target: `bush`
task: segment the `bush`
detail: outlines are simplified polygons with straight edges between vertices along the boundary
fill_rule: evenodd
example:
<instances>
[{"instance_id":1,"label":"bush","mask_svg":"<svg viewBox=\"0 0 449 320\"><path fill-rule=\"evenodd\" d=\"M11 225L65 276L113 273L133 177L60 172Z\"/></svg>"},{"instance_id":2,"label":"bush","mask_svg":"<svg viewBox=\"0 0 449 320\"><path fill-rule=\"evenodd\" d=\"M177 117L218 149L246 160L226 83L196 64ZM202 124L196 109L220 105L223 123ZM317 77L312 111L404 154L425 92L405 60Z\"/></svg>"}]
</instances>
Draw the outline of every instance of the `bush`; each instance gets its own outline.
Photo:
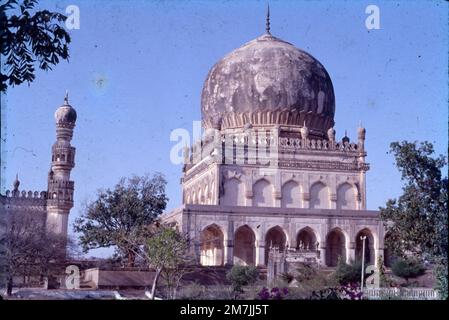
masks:
<instances>
[{"instance_id":1,"label":"bush","mask_svg":"<svg viewBox=\"0 0 449 320\"><path fill-rule=\"evenodd\" d=\"M242 292L242 286L250 285L255 283L258 279L259 273L255 266L243 266L235 265L227 274L227 278L231 283L235 292Z\"/></svg>"},{"instance_id":2,"label":"bush","mask_svg":"<svg viewBox=\"0 0 449 320\"><path fill-rule=\"evenodd\" d=\"M425 273L425 268L422 264L422 263L417 260L413 259L405 259L404 258L396 260L392 266L392 272L397 276L405 279L407 283L410 278L415 278Z\"/></svg>"},{"instance_id":3,"label":"bush","mask_svg":"<svg viewBox=\"0 0 449 320\"><path fill-rule=\"evenodd\" d=\"M288 289L288 293L285 297L285 299L293 300L310 299L314 292L318 292L325 289L331 287L335 287L339 285L335 280L333 276L324 271L314 268L312 273L309 273L310 269L306 266L307 272L302 273L299 269L297 274L295 274L295 279L290 285ZM282 284L277 286L282 287Z\"/></svg>"},{"instance_id":4,"label":"bush","mask_svg":"<svg viewBox=\"0 0 449 320\"><path fill-rule=\"evenodd\" d=\"M437 281L436 282L436 289L439 293L440 295L440 299L444 300L448 299L448 270L447 265L443 264L445 263L441 263L435 268L434 273Z\"/></svg>"},{"instance_id":5,"label":"bush","mask_svg":"<svg viewBox=\"0 0 449 320\"><path fill-rule=\"evenodd\" d=\"M341 259L338 259L337 267L334 273L334 278L340 285L344 285L352 283L360 283L361 277L361 262L359 261L352 262L348 264Z\"/></svg>"},{"instance_id":6,"label":"bush","mask_svg":"<svg viewBox=\"0 0 449 320\"><path fill-rule=\"evenodd\" d=\"M285 298L285 297L289 292L289 291L286 287L282 288L275 287L270 290L268 289L269 288L263 287L257 295L257 299L260 300L281 300Z\"/></svg>"},{"instance_id":7,"label":"bush","mask_svg":"<svg viewBox=\"0 0 449 320\"><path fill-rule=\"evenodd\" d=\"M297 276L295 277L298 282L303 282L311 280L317 277L318 271L312 264L308 263L301 263L297 269Z\"/></svg>"},{"instance_id":8,"label":"bush","mask_svg":"<svg viewBox=\"0 0 449 320\"><path fill-rule=\"evenodd\" d=\"M379 256L378 261L379 282L379 286L382 287L392 287L396 286L395 283L391 277L386 274L384 260L382 256Z\"/></svg>"}]
</instances>

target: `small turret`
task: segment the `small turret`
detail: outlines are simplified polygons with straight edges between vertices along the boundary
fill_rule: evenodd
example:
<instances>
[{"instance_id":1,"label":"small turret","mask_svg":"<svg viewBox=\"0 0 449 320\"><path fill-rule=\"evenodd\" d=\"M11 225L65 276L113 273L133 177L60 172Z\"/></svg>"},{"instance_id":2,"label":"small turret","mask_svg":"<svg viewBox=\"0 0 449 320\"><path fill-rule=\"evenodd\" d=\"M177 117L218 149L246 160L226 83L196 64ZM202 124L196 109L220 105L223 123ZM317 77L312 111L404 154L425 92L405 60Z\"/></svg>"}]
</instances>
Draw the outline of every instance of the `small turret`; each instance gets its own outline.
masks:
<instances>
[{"instance_id":1,"label":"small turret","mask_svg":"<svg viewBox=\"0 0 449 320\"><path fill-rule=\"evenodd\" d=\"M343 144L349 143L350 142L350 138L347 136L347 132L345 129L345 135L342 139Z\"/></svg>"}]
</instances>

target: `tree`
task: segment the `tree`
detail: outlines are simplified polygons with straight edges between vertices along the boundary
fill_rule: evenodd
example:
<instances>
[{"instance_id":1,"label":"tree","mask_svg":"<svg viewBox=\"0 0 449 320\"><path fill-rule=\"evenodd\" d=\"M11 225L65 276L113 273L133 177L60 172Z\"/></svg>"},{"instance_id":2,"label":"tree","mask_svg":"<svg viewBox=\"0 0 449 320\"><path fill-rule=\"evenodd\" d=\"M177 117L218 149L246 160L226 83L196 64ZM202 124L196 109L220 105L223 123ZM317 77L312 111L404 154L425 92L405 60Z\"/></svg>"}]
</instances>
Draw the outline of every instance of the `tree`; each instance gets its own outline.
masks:
<instances>
[{"instance_id":1,"label":"tree","mask_svg":"<svg viewBox=\"0 0 449 320\"><path fill-rule=\"evenodd\" d=\"M51 67L59 63L60 59L67 60L69 59L68 45L72 40L61 24L66 20L66 16L60 13L44 10L36 11L38 0L6 0L0 7L0 51L2 62L2 67L5 67L6 73L2 70L0 74L0 91L5 92L8 85L19 85L26 81L29 85L35 78L35 66L37 63L39 68L46 71L51 70Z\"/></svg>"},{"instance_id":2,"label":"tree","mask_svg":"<svg viewBox=\"0 0 449 320\"><path fill-rule=\"evenodd\" d=\"M407 283L410 278L415 278L419 276L424 274L425 270L424 266L417 260L408 258L406 259L402 258L397 260L396 260L392 266L392 270L395 275L397 276L405 279Z\"/></svg>"},{"instance_id":3,"label":"tree","mask_svg":"<svg viewBox=\"0 0 449 320\"><path fill-rule=\"evenodd\" d=\"M14 284L14 277L49 277L61 272L67 257L67 248L71 249L71 246L66 245L71 243L63 236L55 234L50 232L46 232L42 217L34 213L23 211L9 215L4 226L4 231L0 239L0 253L2 264L3 279L6 280L7 295L11 295Z\"/></svg>"},{"instance_id":4,"label":"tree","mask_svg":"<svg viewBox=\"0 0 449 320\"><path fill-rule=\"evenodd\" d=\"M187 269L187 265L190 260L189 253L189 239L171 226L161 225L157 230L147 241L146 248L141 251L144 258L148 263L149 267L155 270L151 293L152 300L155 296L155 292L160 276L165 270L172 284L174 282L174 290L173 297L176 298L176 290L182 277L185 273Z\"/></svg>"},{"instance_id":5,"label":"tree","mask_svg":"<svg viewBox=\"0 0 449 320\"><path fill-rule=\"evenodd\" d=\"M428 142L393 142L390 147L395 159L397 167L401 173L401 177L404 182L403 193L398 199L391 199L386 202L386 208L380 207L380 215L389 236L386 240L386 246L393 251L396 256L403 257L407 254L412 254L423 259L427 259L440 267L435 268L438 281L447 282L448 227L448 178L442 176L442 170L447 164L447 158L441 155L435 157L433 145ZM440 292L447 295L447 292Z\"/></svg>"},{"instance_id":6,"label":"tree","mask_svg":"<svg viewBox=\"0 0 449 320\"><path fill-rule=\"evenodd\" d=\"M178 261L163 269L161 273L161 276L165 283L167 287L167 294L168 298L173 299L177 299L178 293L178 288L180 287L180 283L183 277L192 270L191 266L193 261L193 257L187 253L186 249L186 255L177 257Z\"/></svg>"},{"instance_id":7,"label":"tree","mask_svg":"<svg viewBox=\"0 0 449 320\"><path fill-rule=\"evenodd\" d=\"M128 179L122 178L113 190L98 191L98 199L85 205L84 214L74 222L74 230L81 234L79 240L82 247L85 252L91 249L114 246L119 256L126 257L128 266L133 266L139 248L148 233L148 228L163 211L168 200L165 194L166 181L162 174L157 173L152 176L146 175L142 177L134 176Z\"/></svg>"}]
</instances>

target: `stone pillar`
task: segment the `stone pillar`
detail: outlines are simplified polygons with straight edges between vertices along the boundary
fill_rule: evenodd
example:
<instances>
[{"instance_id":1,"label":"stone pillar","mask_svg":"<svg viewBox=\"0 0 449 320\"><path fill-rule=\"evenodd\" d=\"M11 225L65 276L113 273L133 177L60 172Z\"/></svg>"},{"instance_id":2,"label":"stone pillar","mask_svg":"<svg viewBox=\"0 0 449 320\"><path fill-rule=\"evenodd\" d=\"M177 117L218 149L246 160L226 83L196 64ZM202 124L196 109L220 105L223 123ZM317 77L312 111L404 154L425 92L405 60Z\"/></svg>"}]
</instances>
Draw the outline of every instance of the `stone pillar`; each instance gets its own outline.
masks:
<instances>
[{"instance_id":1,"label":"stone pillar","mask_svg":"<svg viewBox=\"0 0 449 320\"><path fill-rule=\"evenodd\" d=\"M226 240L224 245L225 247L225 251L224 264L227 265L233 265L233 260L234 252L233 254L234 242L234 222L232 221L228 221L228 227L226 233Z\"/></svg>"},{"instance_id":2,"label":"stone pillar","mask_svg":"<svg viewBox=\"0 0 449 320\"><path fill-rule=\"evenodd\" d=\"M310 206L310 193L307 192L303 192L302 195L302 200L303 198L302 204L303 202L303 208L309 208Z\"/></svg>"},{"instance_id":3,"label":"stone pillar","mask_svg":"<svg viewBox=\"0 0 449 320\"><path fill-rule=\"evenodd\" d=\"M355 246L356 248L355 242L349 242L349 246L346 251L347 251L346 257L347 255L346 262L349 263L351 261L355 261Z\"/></svg>"},{"instance_id":4,"label":"stone pillar","mask_svg":"<svg viewBox=\"0 0 449 320\"><path fill-rule=\"evenodd\" d=\"M289 248L296 249L297 245L296 233L293 227L293 225L289 233ZM294 224L290 223L290 225L292 225Z\"/></svg>"},{"instance_id":5,"label":"stone pillar","mask_svg":"<svg viewBox=\"0 0 449 320\"><path fill-rule=\"evenodd\" d=\"M200 241L195 241L194 246L194 256L197 264L200 265L201 265L201 246L199 242Z\"/></svg>"},{"instance_id":6,"label":"stone pillar","mask_svg":"<svg viewBox=\"0 0 449 320\"><path fill-rule=\"evenodd\" d=\"M224 264L229 266L233 265L233 240L228 239L226 242L224 250Z\"/></svg>"},{"instance_id":7,"label":"stone pillar","mask_svg":"<svg viewBox=\"0 0 449 320\"><path fill-rule=\"evenodd\" d=\"M326 262L326 247L324 246L320 246L319 250L320 252L320 264L325 267L326 265L327 267Z\"/></svg>"},{"instance_id":8,"label":"stone pillar","mask_svg":"<svg viewBox=\"0 0 449 320\"><path fill-rule=\"evenodd\" d=\"M256 241L256 266L265 266L265 242L263 241Z\"/></svg>"},{"instance_id":9,"label":"stone pillar","mask_svg":"<svg viewBox=\"0 0 449 320\"><path fill-rule=\"evenodd\" d=\"M337 194L335 193L330 193L330 209L336 209L337 207Z\"/></svg>"},{"instance_id":10,"label":"stone pillar","mask_svg":"<svg viewBox=\"0 0 449 320\"><path fill-rule=\"evenodd\" d=\"M281 207L282 195L281 191L274 191L273 193L274 203L274 207Z\"/></svg>"}]
</instances>

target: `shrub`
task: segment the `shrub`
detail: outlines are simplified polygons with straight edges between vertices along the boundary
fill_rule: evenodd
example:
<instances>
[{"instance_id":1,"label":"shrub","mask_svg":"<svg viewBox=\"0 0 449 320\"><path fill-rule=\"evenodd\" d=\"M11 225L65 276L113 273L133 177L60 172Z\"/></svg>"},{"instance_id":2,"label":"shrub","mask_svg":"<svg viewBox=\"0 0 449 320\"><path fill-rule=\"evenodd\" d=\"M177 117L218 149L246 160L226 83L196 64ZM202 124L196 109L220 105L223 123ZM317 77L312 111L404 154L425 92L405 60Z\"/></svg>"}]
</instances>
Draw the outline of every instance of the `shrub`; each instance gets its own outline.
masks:
<instances>
[{"instance_id":1,"label":"shrub","mask_svg":"<svg viewBox=\"0 0 449 320\"><path fill-rule=\"evenodd\" d=\"M320 292L320 291L330 287L335 287L339 285L333 276L324 271L314 268L313 275L307 276L299 271L297 275L295 275L295 280L291 283L296 282L295 286L290 285L288 293L285 297L285 299L297 300L300 299L310 299L314 292Z\"/></svg>"},{"instance_id":2,"label":"shrub","mask_svg":"<svg viewBox=\"0 0 449 320\"><path fill-rule=\"evenodd\" d=\"M338 259L337 267L334 273L334 278L339 284L344 285L351 283L360 283L361 277L361 262L359 261L352 262L348 264L341 259Z\"/></svg>"},{"instance_id":3,"label":"shrub","mask_svg":"<svg viewBox=\"0 0 449 320\"><path fill-rule=\"evenodd\" d=\"M422 264L422 263L417 260L408 258L409 259L402 258L401 259L397 259L392 266L392 272L397 276L405 279L407 283L410 278L415 278L425 273L425 268Z\"/></svg>"},{"instance_id":4,"label":"shrub","mask_svg":"<svg viewBox=\"0 0 449 320\"><path fill-rule=\"evenodd\" d=\"M380 287L393 287L394 285L394 281L386 274L385 269L384 260L382 256L379 256L378 261L379 283Z\"/></svg>"},{"instance_id":5,"label":"shrub","mask_svg":"<svg viewBox=\"0 0 449 320\"><path fill-rule=\"evenodd\" d=\"M297 269L297 276L295 277L297 281L301 283L302 282L311 280L317 277L318 272L316 268L312 264L308 263L301 263Z\"/></svg>"},{"instance_id":6,"label":"shrub","mask_svg":"<svg viewBox=\"0 0 449 320\"><path fill-rule=\"evenodd\" d=\"M439 292L440 296L440 299L444 300L448 299L448 270L447 265L443 264L445 263L441 263L435 268L434 273L437 281L436 282L436 287L435 289Z\"/></svg>"},{"instance_id":7,"label":"shrub","mask_svg":"<svg viewBox=\"0 0 449 320\"><path fill-rule=\"evenodd\" d=\"M254 284L258 280L259 272L255 266L245 266L235 265L227 274L227 278L231 283L235 292L242 292L242 286Z\"/></svg>"},{"instance_id":8,"label":"shrub","mask_svg":"<svg viewBox=\"0 0 449 320\"><path fill-rule=\"evenodd\" d=\"M287 294L289 293L288 289L284 287L284 288L281 289L277 287L275 287L270 290L264 286L258 294L257 297L260 300L280 300L284 299Z\"/></svg>"},{"instance_id":9,"label":"shrub","mask_svg":"<svg viewBox=\"0 0 449 320\"><path fill-rule=\"evenodd\" d=\"M178 297L183 300L203 300L205 297L205 287L197 282L193 282L183 286L180 291Z\"/></svg>"}]
</instances>

